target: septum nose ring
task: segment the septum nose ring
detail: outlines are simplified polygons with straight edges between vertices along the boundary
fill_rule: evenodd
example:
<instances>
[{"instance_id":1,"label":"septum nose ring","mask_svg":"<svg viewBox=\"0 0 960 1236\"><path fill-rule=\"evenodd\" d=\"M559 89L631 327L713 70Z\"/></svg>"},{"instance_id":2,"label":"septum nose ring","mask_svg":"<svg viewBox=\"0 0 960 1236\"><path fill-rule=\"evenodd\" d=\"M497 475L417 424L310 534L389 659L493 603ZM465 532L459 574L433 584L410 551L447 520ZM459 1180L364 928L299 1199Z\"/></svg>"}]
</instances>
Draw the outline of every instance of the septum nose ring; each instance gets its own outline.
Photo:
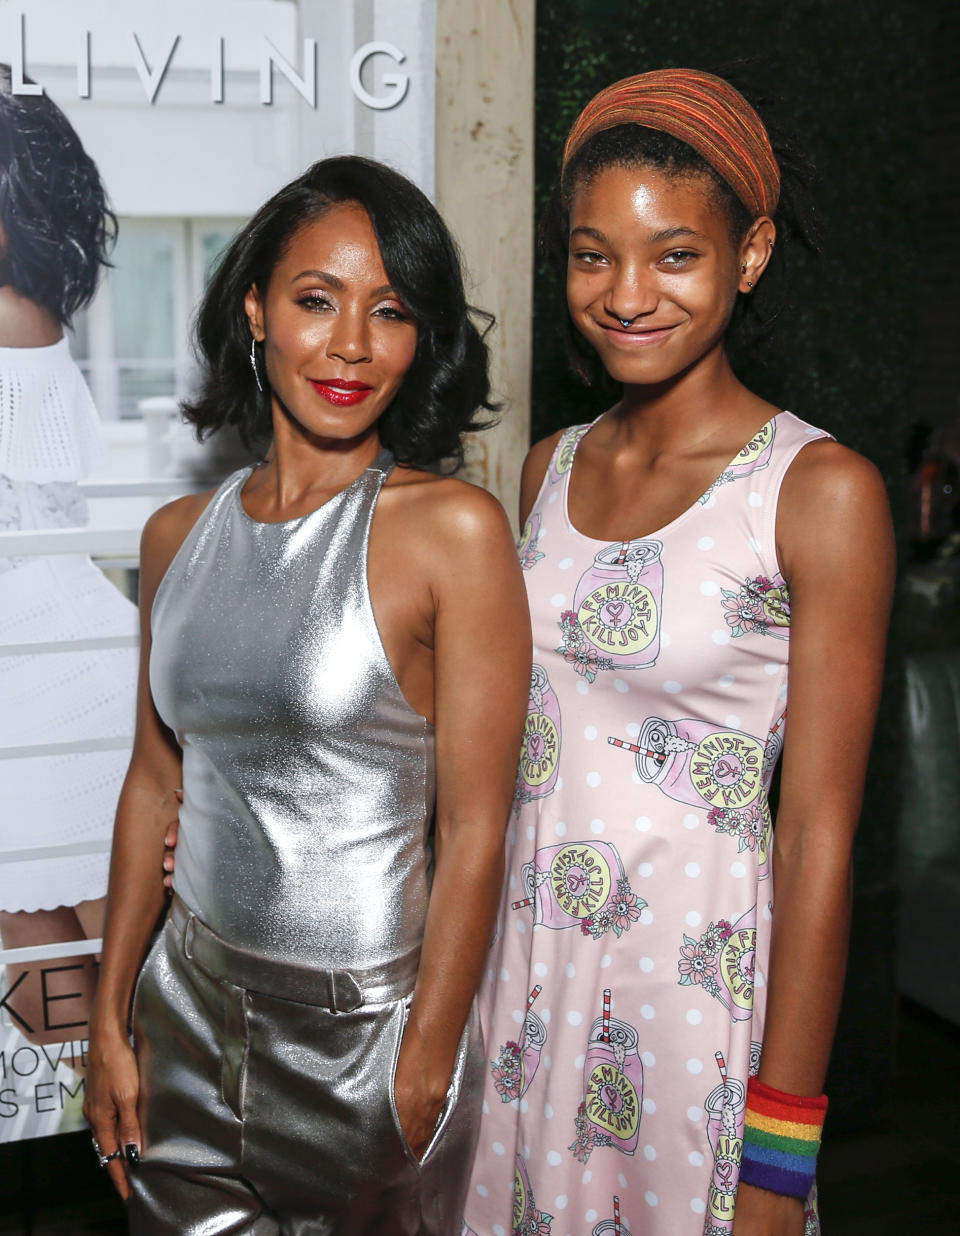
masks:
<instances>
[{"instance_id":1,"label":"septum nose ring","mask_svg":"<svg viewBox=\"0 0 960 1236\"><path fill-rule=\"evenodd\" d=\"M625 329L629 327L634 319L635 316L627 319L622 318L618 316L617 319L621 326Z\"/></svg>"}]
</instances>

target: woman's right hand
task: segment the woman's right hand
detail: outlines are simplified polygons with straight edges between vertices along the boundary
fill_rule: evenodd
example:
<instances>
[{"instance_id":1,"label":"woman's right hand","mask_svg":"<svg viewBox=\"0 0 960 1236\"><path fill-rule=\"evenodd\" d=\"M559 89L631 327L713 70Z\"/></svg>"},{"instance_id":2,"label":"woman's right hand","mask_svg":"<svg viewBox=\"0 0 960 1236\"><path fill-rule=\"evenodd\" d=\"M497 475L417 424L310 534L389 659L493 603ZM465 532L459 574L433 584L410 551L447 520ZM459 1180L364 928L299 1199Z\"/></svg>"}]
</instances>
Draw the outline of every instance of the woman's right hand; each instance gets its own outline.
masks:
<instances>
[{"instance_id":1,"label":"woman's right hand","mask_svg":"<svg viewBox=\"0 0 960 1236\"><path fill-rule=\"evenodd\" d=\"M173 875L175 868L175 850L178 839L179 820L177 819L170 824L164 837L163 878L164 887L172 891L173 885ZM178 800L182 805L183 799L183 791L179 789L174 791Z\"/></svg>"},{"instance_id":2,"label":"woman's right hand","mask_svg":"<svg viewBox=\"0 0 960 1236\"><path fill-rule=\"evenodd\" d=\"M120 1148L123 1154L106 1165L108 1173L121 1198L125 1200L131 1195L127 1171L139 1161L141 1138L137 1110L139 1079L136 1057L128 1041L122 1036L101 1037L93 1034L89 1057L83 1111L102 1154L107 1155Z\"/></svg>"}]
</instances>

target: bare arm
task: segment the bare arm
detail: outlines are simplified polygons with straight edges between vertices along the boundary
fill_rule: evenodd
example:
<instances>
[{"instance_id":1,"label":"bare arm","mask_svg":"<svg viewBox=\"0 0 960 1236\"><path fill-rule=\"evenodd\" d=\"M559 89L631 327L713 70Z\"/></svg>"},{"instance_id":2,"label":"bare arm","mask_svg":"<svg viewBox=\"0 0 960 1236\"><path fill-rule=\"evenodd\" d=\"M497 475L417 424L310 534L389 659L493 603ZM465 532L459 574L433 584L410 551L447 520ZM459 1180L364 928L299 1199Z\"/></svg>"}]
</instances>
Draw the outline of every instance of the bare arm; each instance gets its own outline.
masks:
<instances>
[{"instance_id":1,"label":"bare arm","mask_svg":"<svg viewBox=\"0 0 960 1236\"><path fill-rule=\"evenodd\" d=\"M851 853L882 678L885 639L894 571L893 540L884 486L873 465L834 443L806 447L784 479L778 515L778 545L791 596L789 706L779 808L773 847L775 902L761 1081L790 1094L812 1096L822 1092L841 998L846 962L851 894ZM737 1204L736 1236L775 1236L803 1232L800 1203L744 1186Z\"/></svg>"},{"instance_id":2,"label":"bare arm","mask_svg":"<svg viewBox=\"0 0 960 1236\"><path fill-rule=\"evenodd\" d=\"M197 512L197 499L192 497L158 511L145 526L141 548L141 652L135 740L130 765L119 799L113 839L103 956L95 1005L91 1016L89 1066L84 1110L104 1153L132 1144L140 1148L140 1131L136 1120L137 1066L128 1040L131 993L152 932L165 904L161 865L164 833L179 809L176 794L181 782L181 759L179 747L158 716L149 690L150 613L156 589ZM110 1175L123 1198L130 1193L123 1166L117 1160L109 1165Z\"/></svg>"},{"instance_id":3,"label":"bare arm","mask_svg":"<svg viewBox=\"0 0 960 1236\"><path fill-rule=\"evenodd\" d=\"M525 591L508 523L498 503L479 490L457 494L455 509L438 510L432 534L438 547L434 579L437 796L434 876L418 978L396 1072L395 1093L398 1111L410 1145L418 1155L425 1149L448 1089L457 1047L489 950L502 883L504 834L510 808L529 682L531 642Z\"/></svg>"}]
</instances>

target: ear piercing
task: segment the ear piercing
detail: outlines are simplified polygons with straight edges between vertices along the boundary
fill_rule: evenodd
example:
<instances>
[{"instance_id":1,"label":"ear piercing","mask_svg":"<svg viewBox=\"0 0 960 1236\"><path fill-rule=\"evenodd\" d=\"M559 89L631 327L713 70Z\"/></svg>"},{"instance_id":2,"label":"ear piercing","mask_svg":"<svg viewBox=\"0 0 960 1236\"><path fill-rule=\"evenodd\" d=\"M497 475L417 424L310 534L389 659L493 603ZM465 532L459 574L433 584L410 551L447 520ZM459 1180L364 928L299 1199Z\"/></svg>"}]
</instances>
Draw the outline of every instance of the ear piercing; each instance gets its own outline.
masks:
<instances>
[{"instance_id":1,"label":"ear piercing","mask_svg":"<svg viewBox=\"0 0 960 1236\"><path fill-rule=\"evenodd\" d=\"M257 387L259 392L263 393L264 389L259 374L256 355L256 338L251 339L250 361Z\"/></svg>"}]
</instances>

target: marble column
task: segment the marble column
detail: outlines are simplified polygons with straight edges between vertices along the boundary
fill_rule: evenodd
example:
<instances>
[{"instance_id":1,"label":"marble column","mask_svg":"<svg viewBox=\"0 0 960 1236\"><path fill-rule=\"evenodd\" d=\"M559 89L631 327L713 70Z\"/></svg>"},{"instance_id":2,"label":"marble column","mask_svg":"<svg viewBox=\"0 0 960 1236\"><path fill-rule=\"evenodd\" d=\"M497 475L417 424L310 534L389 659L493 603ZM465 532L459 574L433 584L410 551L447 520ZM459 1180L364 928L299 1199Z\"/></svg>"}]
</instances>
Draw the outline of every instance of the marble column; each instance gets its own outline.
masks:
<instances>
[{"instance_id":1,"label":"marble column","mask_svg":"<svg viewBox=\"0 0 960 1236\"><path fill-rule=\"evenodd\" d=\"M436 203L461 247L468 273L468 294L473 304L494 314L497 322L488 339L492 351L494 395L503 405L498 426L472 438L466 469L461 475L495 493L515 521L521 465L529 444L530 406L530 354L532 323L534 86L535 0L487 0L475 5L459 0L437 0L436 179Z\"/></svg>"}]
</instances>

